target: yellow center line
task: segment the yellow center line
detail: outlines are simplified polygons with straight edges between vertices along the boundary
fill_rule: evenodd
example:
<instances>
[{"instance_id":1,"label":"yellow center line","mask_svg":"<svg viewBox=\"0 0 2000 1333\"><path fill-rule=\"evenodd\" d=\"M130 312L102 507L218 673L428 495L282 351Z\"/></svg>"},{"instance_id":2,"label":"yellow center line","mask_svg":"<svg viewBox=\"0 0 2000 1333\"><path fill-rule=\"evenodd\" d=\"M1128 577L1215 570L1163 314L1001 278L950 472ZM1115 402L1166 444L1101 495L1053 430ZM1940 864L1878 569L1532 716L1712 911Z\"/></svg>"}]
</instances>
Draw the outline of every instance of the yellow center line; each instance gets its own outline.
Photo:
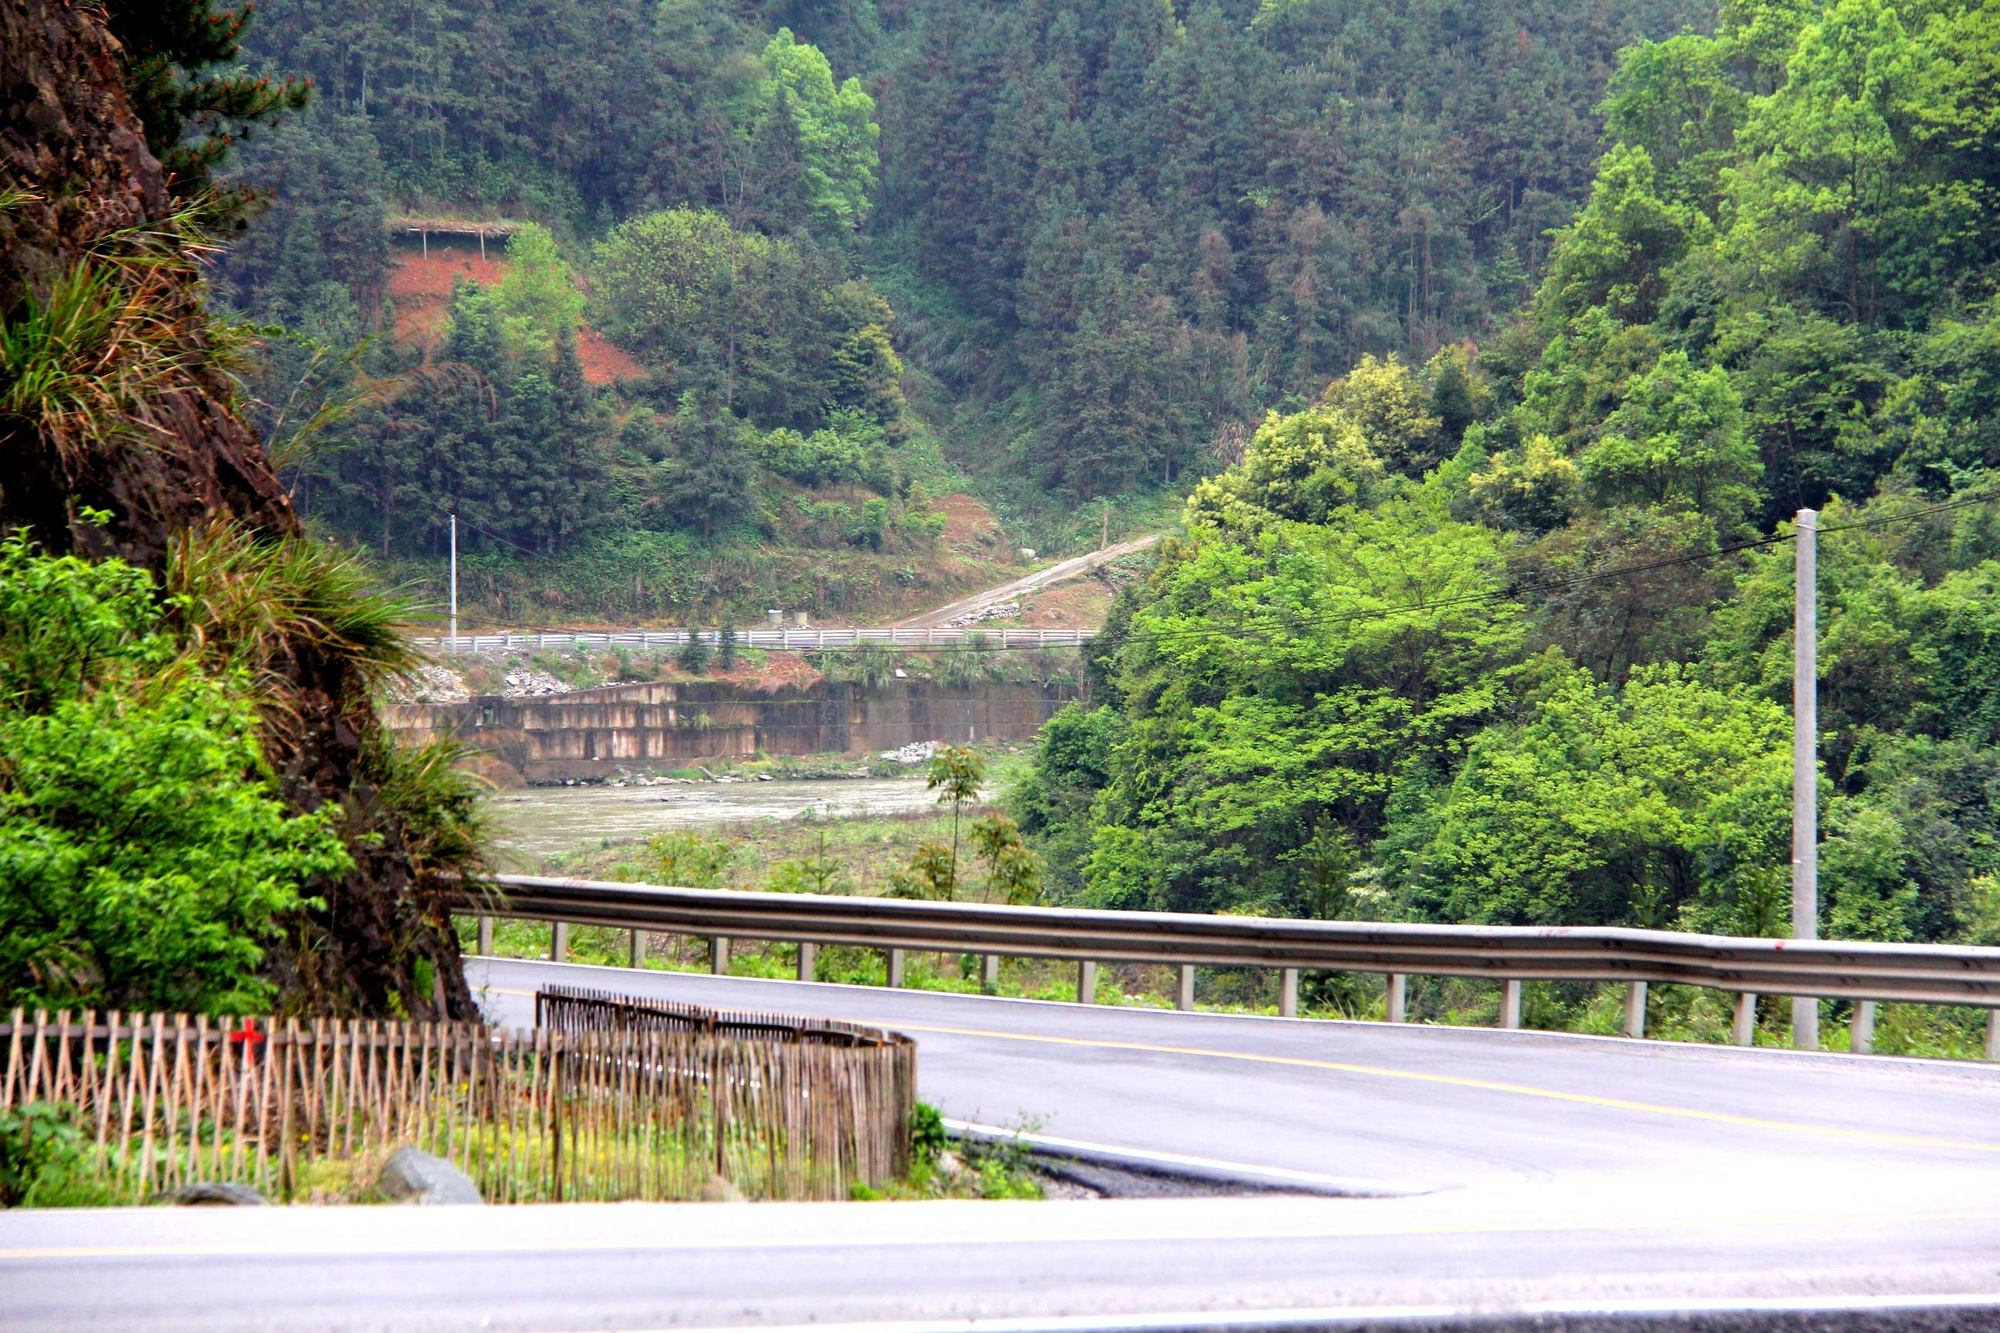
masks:
<instances>
[{"instance_id":1,"label":"yellow center line","mask_svg":"<svg viewBox=\"0 0 2000 1333\"><path fill-rule=\"evenodd\" d=\"M1945 1138L1815 1124L1630 1100L1508 1082L1353 1063L1194 1047L965 1028L884 1020L881 1024L899 1031L1091 1049L1188 1057L1308 1069L1452 1087L1629 1112L1644 1115L1895 1146L2000 1154L2000 1142ZM536 991L493 988L489 993L531 997Z\"/></svg>"},{"instance_id":2,"label":"yellow center line","mask_svg":"<svg viewBox=\"0 0 2000 1333\"><path fill-rule=\"evenodd\" d=\"M1868 1142L2000 1154L2000 1142L1953 1139L1830 1126L1643 1102L1508 1082L1344 1062L1213 1049L892 1022L884 1025L903 1031L1210 1059L1301 1068L1447 1086L1659 1116Z\"/></svg>"}]
</instances>

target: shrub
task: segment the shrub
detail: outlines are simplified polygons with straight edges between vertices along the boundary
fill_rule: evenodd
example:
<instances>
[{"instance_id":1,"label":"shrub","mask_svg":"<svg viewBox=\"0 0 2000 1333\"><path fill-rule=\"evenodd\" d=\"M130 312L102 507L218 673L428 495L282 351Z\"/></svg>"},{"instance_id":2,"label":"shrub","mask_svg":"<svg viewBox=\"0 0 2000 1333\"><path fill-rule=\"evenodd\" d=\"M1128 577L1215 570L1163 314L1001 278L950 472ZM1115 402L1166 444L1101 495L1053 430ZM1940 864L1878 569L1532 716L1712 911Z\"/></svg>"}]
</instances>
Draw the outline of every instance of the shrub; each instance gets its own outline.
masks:
<instances>
[{"instance_id":1,"label":"shrub","mask_svg":"<svg viewBox=\"0 0 2000 1333\"><path fill-rule=\"evenodd\" d=\"M917 1102L914 1106L911 1123L913 1159L921 1165L933 1165L946 1147L948 1140L941 1114L937 1107L927 1102Z\"/></svg>"},{"instance_id":2,"label":"shrub","mask_svg":"<svg viewBox=\"0 0 2000 1333\"><path fill-rule=\"evenodd\" d=\"M38 1101L18 1108L0 1108L0 1208L104 1205L113 1202L110 1190L90 1180L84 1134L72 1121L74 1108Z\"/></svg>"},{"instance_id":3,"label":"shrub","mask_svg":"<svg viewBox=\"0 0 2000 1333\"><path fill-rule=\"evenodd\" d=\"M242 1012L269 1005L273 988L255 973L283 915L304 905L307 885L348 871L352 863L328 811L295 815L280 800L262 750L254 681L245 666L209 667L167 633L150 575L127 564L42 555L19 533L0 543L0 1006L111 1007Z\"/></svg>"}]
</instances>

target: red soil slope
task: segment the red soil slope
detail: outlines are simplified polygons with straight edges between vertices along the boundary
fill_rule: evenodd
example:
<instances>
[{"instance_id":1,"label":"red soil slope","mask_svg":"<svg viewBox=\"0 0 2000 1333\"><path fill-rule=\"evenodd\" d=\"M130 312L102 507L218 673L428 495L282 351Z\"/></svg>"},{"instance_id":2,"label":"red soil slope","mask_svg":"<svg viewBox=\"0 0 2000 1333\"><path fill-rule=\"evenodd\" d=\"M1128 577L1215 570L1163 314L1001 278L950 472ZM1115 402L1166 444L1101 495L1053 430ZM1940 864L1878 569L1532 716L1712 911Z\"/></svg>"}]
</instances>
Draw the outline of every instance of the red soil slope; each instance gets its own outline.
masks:
<instances>
[{"instance_id":1,"label":"red soil slope","mask_svg":"<svg viewBox=\"0 0 2000 1333\"><path fill-rule=\"evenodd\" d=\"M387 287L396 309L395 338L429 350L441 339L453 282L461 278L485 285L497 284L508 271L500 243L488 242L487 257L482 257L477 241L457 238L446 240L433 236L426 255L421 248L398 248ZM583 326L578 333L579 354L587 382L605 384L641 376L645 368L593 330Z\"/></svg>"}]
</instances>

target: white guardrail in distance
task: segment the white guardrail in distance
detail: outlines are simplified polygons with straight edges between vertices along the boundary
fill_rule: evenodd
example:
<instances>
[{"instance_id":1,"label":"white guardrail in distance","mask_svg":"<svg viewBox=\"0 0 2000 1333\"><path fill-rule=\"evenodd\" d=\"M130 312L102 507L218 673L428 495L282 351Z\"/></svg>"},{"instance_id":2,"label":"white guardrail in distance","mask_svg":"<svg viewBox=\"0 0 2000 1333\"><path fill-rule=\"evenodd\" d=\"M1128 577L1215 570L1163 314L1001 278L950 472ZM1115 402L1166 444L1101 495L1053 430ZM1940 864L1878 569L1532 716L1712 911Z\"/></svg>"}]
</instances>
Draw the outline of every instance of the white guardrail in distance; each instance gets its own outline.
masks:
<instances>
[{"instance_id":1,"label":"white guardrail in distance","mask_svg":"<svg viewBox=\"0 0 2000 1333\"><path fill-rule=\"evenodd\" d=\"M1513 927L1344 922L1023 907L852 897L740 892L512 875L499 877L500 899L461 890L455 909L480 916L480 952L489 952L493 916L554 922L554 956L565 953L567 922L631 929L635 966L642 958L644 931L709 937L717 971L726 970L729 939L799 942L801 977L811 978L815 946L842 943L887 951L891 986L900 984L905 950L983 954L989 983L999 955L1075 960L1080 1002L1092 999L1099 962L1167 964L1179 968L1179 1007L1192 1008L1195 966L1269 967L1281 971L1280 1014L1295 1015L1300 970L1381 973L1388 978L1387 1017L1402 1022L1408 975L1491 977L1502 984L1501 1026L1520 1026L1520 984L1528 979L1619 982L1628 986L1625 1032L1644 1036L1646 986L1656 983L1688 984L1736 995L1736 1040L1750 1043L1756 994L1854 999L1854 1050L1869 1049L1876 1002L1893 1001L1988 1008L1986 1055L2000 1060L2000 947L1740 938L1621 928Z\"/></svg>"},{"instance_id":2,"label":"white guardrail in distance","mask_svg":"<svg viewBox=\"0 0 2000 1333\"><path fill-rule=\"evenodd\" d=\"M909 648L971 644L1008 649L1076 647L1089 641L1098 631L1089 629L970 628L749 628L736 631L738 647L803 651L848 649L867 644ZM555 631L447 636L413 636L412 643L426 651L467 654L554 649L678 649L688 642L689 630L628 630L624 631ZM713 646L721 643L718 630L694 631Z\"/></svg>"}]
</instances>

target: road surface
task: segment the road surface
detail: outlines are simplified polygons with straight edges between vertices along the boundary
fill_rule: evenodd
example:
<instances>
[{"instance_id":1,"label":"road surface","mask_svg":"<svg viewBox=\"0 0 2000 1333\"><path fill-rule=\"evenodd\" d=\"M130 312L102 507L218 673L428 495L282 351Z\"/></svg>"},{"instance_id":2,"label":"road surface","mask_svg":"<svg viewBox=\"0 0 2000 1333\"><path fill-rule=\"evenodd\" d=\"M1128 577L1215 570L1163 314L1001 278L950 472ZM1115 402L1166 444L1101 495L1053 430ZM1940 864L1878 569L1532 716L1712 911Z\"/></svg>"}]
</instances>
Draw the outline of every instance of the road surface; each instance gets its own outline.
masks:
<instances>
[{"instance_id":1,"label":"road surface","mask_svg":"<svg viewBox=\"0 0 2000 1333\"><path fill-rule=\"evenodd\" d=\"M1453 1311L1509 1312L1507 1327L1632 1327L1633 1313L1708 1305L1724 1328L1766 1326L1774 1309L1816 1305L1864 1313L1802 1315L1790 1328L2000 1328L2000 1073L1989 1067L1506 1033L1181 1014L526 963L474 962L474 984L498 1021L520 1021L536 984L554 977L697 1002L885 1022L919 1038L921 1093L956 1119L1006 1125L1030 1121L1043 1135L1301 1175L1369 1197L1254 1197L1001 1204L621 1205L465 1210L323 1209L0 1214L0 1326L611 1328L767 1326L886 1321L923 1329L974 1317L1026 1320L1006 1327L1195 1327L1237 1317L1245 1327L1433 1326Z\"/></svg>"}]
</instances>

